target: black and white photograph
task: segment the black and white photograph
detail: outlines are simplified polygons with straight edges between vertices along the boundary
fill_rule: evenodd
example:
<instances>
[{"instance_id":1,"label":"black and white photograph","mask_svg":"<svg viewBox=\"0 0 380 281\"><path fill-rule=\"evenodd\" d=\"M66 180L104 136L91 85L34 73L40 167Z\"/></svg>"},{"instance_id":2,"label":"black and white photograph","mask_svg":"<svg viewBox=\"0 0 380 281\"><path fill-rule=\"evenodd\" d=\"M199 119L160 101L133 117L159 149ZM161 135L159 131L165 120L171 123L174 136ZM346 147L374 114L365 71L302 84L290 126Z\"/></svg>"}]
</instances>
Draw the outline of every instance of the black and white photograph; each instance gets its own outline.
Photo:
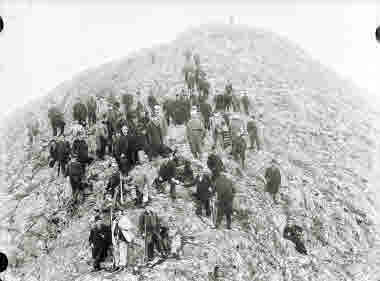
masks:
<instances>
[{"instance_id":1,"label":"black and white photograph","mask_svg":"<svg viewBox=\"0 0 380 281\"><path fill-rule=\"evenodd\" d=\"M296 1L225 1L207 0L203 1L41 0L0 0L0 281L380 281L380 1Z\"/></svg>"}]
</instances>

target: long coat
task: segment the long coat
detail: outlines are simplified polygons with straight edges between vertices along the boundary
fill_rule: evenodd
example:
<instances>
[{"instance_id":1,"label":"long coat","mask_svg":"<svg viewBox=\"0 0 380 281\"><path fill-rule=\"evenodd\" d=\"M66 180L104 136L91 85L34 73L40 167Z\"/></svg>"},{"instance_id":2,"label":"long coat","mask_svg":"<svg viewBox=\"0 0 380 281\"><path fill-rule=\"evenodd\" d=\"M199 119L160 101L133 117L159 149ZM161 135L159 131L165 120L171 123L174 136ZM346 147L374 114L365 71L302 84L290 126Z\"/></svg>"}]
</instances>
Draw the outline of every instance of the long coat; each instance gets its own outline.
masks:
<instances>
[{"instance_id":1,"label":"long coat","mask_svg":"<svg viewBox=\"0 0 380 281\"><path fill-rule=\"evenodd\" d=\"M216 178L214 184L217 195L218 203L218 207L223 209L225 213L232 213L233 200L234 198L235 193L235 189L232 181L228 179L225 175L221 174Z\"/></svg>"},{"instance_id":2,"label":"long coat","mask_svg":"<svg viewBox=\"0 0 380 281\"><path fill-rule=\"evenodd\" d=\"M163 144L163 140L161 128L160 126L156 126L152 121L148 123L147 130L147 139L148 145L150 145L151 146L153 150L158 151Z\"/></svg>"},{"instance_id":3,"label":"long coat","mask_svg":"<svg viewBox=\"0 0 380 281\"><path fill-rule=\"evenodd\" d=\"M272 194L276 194L278 191L280 187L281 183L281 175L280 171L277 167L273 166L267 168L265 173L265 177L267 181L266 187L266 191Z\"/></svg>"},{"instance_id":4,"label":"long coat","mask_svg":"<svg viewBox=\"0 0 380 281\"><path fill-rule=\"evenodd\" d=\"M186 128L187 137L192 153L194 154L201 153L201 146L205 133L205 131L200 120L198 119L192 119L187 123Z\"/></svg>"}]
</instances>

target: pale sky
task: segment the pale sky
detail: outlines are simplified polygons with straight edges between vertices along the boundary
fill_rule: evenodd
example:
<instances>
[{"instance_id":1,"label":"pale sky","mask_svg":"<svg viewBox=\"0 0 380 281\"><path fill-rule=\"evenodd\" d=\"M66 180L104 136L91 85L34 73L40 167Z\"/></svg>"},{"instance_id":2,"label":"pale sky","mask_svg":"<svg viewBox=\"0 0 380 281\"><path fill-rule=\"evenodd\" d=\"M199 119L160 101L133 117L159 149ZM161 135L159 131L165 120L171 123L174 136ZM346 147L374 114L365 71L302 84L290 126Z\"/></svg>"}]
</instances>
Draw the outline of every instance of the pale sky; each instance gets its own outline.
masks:
<instances>
[{"instance_id":1,"label":"pale sky","mask_svg":"<svg viewBox=\"0 0 380 281\"><path fill-rule=\"evenodd\" d=\"M375 27L380 24L380 16L376 9L376 2L367 1L363 4L340 1L333 4L310 2L302 4L297 1L288 1L281 5L274 2L267 4L229 4L217 5L210 2L206 4L155 4L143 2L139 4L123 4L119 1L104 1L101 6L101 1L68 1L65 5L63 0L56 4L41 0L0 0L0 13L5 23L5 28L0 35L0 88L2 99L0 106L0 117L34 98L45 94L59 84L81 71L121 57L127 56L129 52L144 48L150 47L154 44L169 42L188 27L210 22L227 22L230 15L235 15L235 22L268 29L286 37L304 49L316 59L345 77L352 79L357 85L380 97L379 65L380 59L380 44L374 38Z\"/></svg>"}]
</instances>

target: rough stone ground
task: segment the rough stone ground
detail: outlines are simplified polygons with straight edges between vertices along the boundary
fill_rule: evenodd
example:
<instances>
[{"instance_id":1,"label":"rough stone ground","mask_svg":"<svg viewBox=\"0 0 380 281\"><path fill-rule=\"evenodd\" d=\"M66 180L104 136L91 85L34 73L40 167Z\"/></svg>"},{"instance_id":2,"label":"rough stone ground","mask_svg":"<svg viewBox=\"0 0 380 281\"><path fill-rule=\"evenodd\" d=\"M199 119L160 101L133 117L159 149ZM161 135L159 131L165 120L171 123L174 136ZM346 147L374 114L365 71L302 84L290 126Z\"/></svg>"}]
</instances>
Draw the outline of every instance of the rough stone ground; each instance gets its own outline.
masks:
<instances>
[{"instance_id":1,"label":"rough stone ground","mask_svg":"<svg viewBox=\"0 0 380 281\"><path fill-rule=\"evenodd\" d=\"M244 171L226 154L221 154L229 175L235 182L238 192L234 203L233 230L215 230L210 228L211 221L195 216L195 207L190 196L191 190L177 186L178 200L173 204L167 195L152 193L153 205L161 216L168 217L170 226L179 228L183 234L183 254L180 260L170 259L150 270L144 268L139 280L206 280L216 263L220 264L226 280L269 280L273 281L322 280L380 280L379 215L375 184L379 170L376 159L380 156L377 143L379 128L375 122L380 117L360 97L356 89L316 62L296 46L272 33L240 26L206 25L184 32L172 43L141 51L129 57L80 74L54 89L49 95L10 117L2 128L1 195L0 213L1 225L0 245L10 258L11 268L5 273L7 280L44 280L48 281L73 280L135 280L128 271L109 276L105 273L89 273L91 268L88 241L90 219L99 202L104 185L111 172L108 167L109 159L91 166L90 172L99 175L93 194L89 194L79 211L80 217L70 218L67 209L71 193L67 181L56 177L56 171L47 168L47 143L51 132L46 117L49 100L55 100L65 109L66 119L71 120L71 109L76 96L111 89L117 94L121 88L133 91L139 86L145 99L151 87L159 97L165 94L174 95L183 85L181 70L184 63L184 51L189 48L200 54L201 60L214 89L222 90L227 79L231 79L235 89L248 89L255 114L262 114L259 129L264 149L259 152L247 152L247 166ZM273 155L280 160L283 179L280 203L275 206L265 193L261 178ZM41 142L27 150L23 115L32 109L43 120ZM287 220L301 225L305 231L305 244L310 255L304 256L297 253L292 243L282 238L282 232ZM184 156L193 160L185 143L184 127L170 127L168 141L178 146ZM49 221L52 215L60 217L59 226L54 229ZM151 66L149 53L153 50L157 55L157 63ZM131 218L135 221L142 210L130 209ZM143 247L136 245L135 260L142 256ZM209 153L211 144L208 136L204 149ZM301 182L307 176L307 185Z\"/></svg>"}]
</instances>

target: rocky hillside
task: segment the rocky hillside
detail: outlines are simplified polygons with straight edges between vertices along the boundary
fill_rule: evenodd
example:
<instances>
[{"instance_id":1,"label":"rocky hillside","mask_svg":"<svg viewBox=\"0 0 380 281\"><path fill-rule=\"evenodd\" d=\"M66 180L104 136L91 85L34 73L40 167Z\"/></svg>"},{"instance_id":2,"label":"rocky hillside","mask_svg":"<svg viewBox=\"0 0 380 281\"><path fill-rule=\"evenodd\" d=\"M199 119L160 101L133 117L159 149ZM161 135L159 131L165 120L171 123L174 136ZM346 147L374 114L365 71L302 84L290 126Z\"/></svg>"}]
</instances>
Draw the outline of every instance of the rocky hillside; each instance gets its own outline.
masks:
<instances>
[{"instance_id":1,"label":"rocky hillside","mask_svg":"<svg viewBox=\"0 0 380 281\"><path fill-rule=\"evenodd\" d=\"M153 204L160 216L167 217L172 228L177 227L183 234L183 254L180 260L169 259L152 269L143 269L138 280L206 280L216 264L220 265L226 280L270 280L274 281L319 280L380 280L380 252L377 202L374 183L379 173L377 140L380 132L375 122L378 117L358 94L334 73L311 59L300 48L272 33L242 26L206 25L186 31L171 43L141 51L128 57L85 72L61 84L47 96L8 118L1 131L1 192L0 214L1 224L0 249L10 257L11 267L5 274L9 279L55 281L66 280L137 280L127 271L108 276L104 273L90 273L90 253L88 242L90 219L100 202L99 195L110 173L108 166L110 159L96 162L91 168L90 173L99 175L93 193L88 195L78 217L70 218L68 206L71 191L66 180L56 177L55 172L47 167L47 142L51 133L47 120L47 110L52 99L65 110L66 119L71 121L71 110L75 97L111 90L117 95L125 89L133 93L139 88L145 99L151 89L160 98L165 94L174 95L184 86L181 71L185 61L184 53L188 48L198 53L213 90L222 90L228 78L236 89L248 90L255 113L262 115L259 128L264 150L257 152L248 152L247 168L243 171L226 153L221 156L238 191L235 201L232 230L210 229L210 221L195 216L195 206L188 189L177 186L179 200L172 204L167 195L153 193ZM281 195L280 203L275 206L265 192L260 178L273 155L279 159L284 180L280 191ZM43 122L43 131L40 143L27 150L24 124L27 111L37 113ZM292 242L281 238L287 220L303 227L307 256L299 255ZM184 127L169 127L170 141L180 148L182 154L193 161L185 142ZM149 172L163 160L158 160L142 168ZM141 209L130 209L131 218L135 221ZM138 259L144 249L137 245L133 256ZM211 141L208 137L204 149L211 152ZM156 54L156 64L151 63L151 51ZM54 226L52 218L59 218L59 223Z\"/></svg>"}]
</instances>

